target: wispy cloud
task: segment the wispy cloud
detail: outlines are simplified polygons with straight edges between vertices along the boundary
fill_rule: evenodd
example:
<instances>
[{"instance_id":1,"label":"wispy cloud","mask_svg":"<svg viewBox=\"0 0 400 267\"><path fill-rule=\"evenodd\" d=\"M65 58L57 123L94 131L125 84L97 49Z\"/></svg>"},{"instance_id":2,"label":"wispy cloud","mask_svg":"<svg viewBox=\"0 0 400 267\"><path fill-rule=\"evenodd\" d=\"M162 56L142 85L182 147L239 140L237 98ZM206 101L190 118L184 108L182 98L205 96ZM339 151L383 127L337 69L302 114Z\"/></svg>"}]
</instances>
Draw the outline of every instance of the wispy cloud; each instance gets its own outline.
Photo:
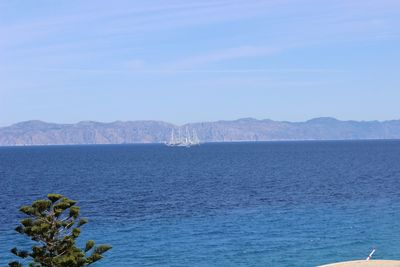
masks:
<instances>
[{"instance_id":1,"label":"wispy cloud","mask_svg":"<svg viewBox=\"0 0 400 267\"><path fill-rule=\"evenodd\" d=\"M190 69L224 61L231 60L246 58L256 57L260 57L277 54L282 51L282 48L275 47L261 46L238 46L240 47L235 47L221 50L199 55L197 55L173 62L167 65L165 69L177 70L181 70Z\"/></svg>"},{"instance_id":2,"label":"wispy cloud","mask_svg":"<svg viewBox=\"0 0 400 267\"><path fill-rule=\"evenodd\" d=\"M107 1L91 0L80 3L78 9L75 3L63 2L66 8L58 8L56 4L45 12L39 11L13 20L0 23L0 57L5 59L0 64L1 68L22 68L33 66L32 70L98 73L159 73L210 72L259 72L272 71L260 64L258 69L250 64L230 69L231 62L266 58L282 54L299 46L305 50L326 44L352 42L363 42L369 39L400 38L400 24L396 15L400 15L400 2L387 0L341 1L318 2L310 0L303 0L295 2L288 0L276 1L254 0L213 0L195 1L165 0L141 1L118 1L118 5ZM207 40L207 33L213 33L213 28L221 26L230 31L216 40ZM252 21L251 26L236 29L235 21L247 22ZM9 1L6 6L19 5ZM191 34L188 38L190 42L185 39L185 34ZM224 62L228 65L217 66ZM0 17L4 11L0 10Z\"/></svg>"},{"instance_id":3,"label":"wispy cloud","mask_svg":"<svg viewBox=\"0 0 400 267\"><path fill-rule=\"evenodd\" d=\"M89 1L76 12L76 7L72 5L62 11L55 9L56 14L41 14L18 20L0 26L0 34L3 38L3 46L7 44L16 44L27 41L38 41L44 37L63 35L76 34L82 29L89 28L82 37L83 39L114 35L129 34L137 34L150 31L212 23L234 20L264 14L279 4L258 0L254 1L222 0L216 1L207 0L199 2L177 1L127 2L121 5L111 5L109 1Z\"/></svg>"},{"instance_id":4,"label":"wispy cloud","mask_svg":"<svg viewBox=\"0 0 400 267\"><path fill-rule=\"evenodd\" d=\"M56 6L45 13L38 13L0 24L0 48L16 50L23 49L28 45L30 49L37 49L68 46L77 49L91 49L102 44L106 47L109 40L128 39L134 38L138 41L146 39L156 39L158 35L165 35L167 31L202 25L210 25L240 20L253 19L259 17L270 19L270 23L262 26L258 31L275 44L276 40L289 39L299 42L307 40L311 43L333 41L358 38L381 38L387 36L395 37L399 35L399 25L388 18L381 18L387 15L394 17L399 14L400 2L387 0L343 1L331 1L327 3L304 0L295 2L287 0L277 1L254 0L250 1L230 0L181 1L177 0L165 1L161 0L149 1L123 1L113 4L108 1L83 1L78 8L73 4L67 4L64 9ZM8 5L18 5L8 1ZM0 16L5 12L0 10Z\"/></svg>"},{"instance_id":5,"label":"wispy cloud","mask_svg":"<svg viewBox=\"0 0 400 267\"><path fill-rule=\"evenodd\" d=\"M186 74L195 73L193 74L210 73L242 74L251 73L334 73L345 72L341 69L325 68L236 68L232 69L213 68L191 69L151 68L141 68L134 66L136 67L130 68L131 67L117 69L83 68L10 68L0 68L0 71L23 72L21 71L38 72L76 73L79 74L98 74L102 75L105 74L109 75L114 74L122 74L127 75L140 74ZM29 82L24 83L29 85Z\"/></svg>"}]
</instances>

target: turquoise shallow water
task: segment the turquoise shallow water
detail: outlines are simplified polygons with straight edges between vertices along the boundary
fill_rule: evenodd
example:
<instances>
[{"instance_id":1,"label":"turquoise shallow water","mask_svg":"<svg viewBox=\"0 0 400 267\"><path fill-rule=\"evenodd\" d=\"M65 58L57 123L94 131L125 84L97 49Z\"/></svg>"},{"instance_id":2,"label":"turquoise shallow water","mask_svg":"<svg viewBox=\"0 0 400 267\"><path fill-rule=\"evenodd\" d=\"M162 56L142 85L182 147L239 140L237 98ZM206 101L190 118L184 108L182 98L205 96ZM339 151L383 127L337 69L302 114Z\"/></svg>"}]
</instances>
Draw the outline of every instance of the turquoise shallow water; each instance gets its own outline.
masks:
<instances>
[{"instance_id":1,"label":"turquoise shallow water","mask_svg":"<svg viewBox=\"0 0 400 267\"><path fill-rule=\"evenodd\" d=\"M4 266L13 258L9 250L12 246L25 244L25 239L12 232L19 219L18 207L51 192L59 192L79 200L83 213L91 221L83 229L82 241L92 238L101 243L111 243L114 247L103 261L94 266L309 266L337 261L365 258L373 247L377 247L376 258L400 258L400 141L332 141L328 142L280 142L224 144L208 144L190 149L165 147L161 145L73 146L0 148L0 266Z\"/></svg>"}]
</instances>

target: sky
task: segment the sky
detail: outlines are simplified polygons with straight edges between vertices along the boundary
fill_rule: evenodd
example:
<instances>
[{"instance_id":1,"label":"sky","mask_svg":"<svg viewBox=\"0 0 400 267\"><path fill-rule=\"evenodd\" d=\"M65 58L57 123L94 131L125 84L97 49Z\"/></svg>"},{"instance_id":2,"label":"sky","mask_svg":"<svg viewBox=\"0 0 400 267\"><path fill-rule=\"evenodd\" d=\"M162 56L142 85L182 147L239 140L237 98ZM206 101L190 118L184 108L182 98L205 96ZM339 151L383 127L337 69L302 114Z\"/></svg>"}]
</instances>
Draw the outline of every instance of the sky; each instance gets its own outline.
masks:
<instances>
[{"instance_id":1,"label":"sky","mask_svg":"<svg viewBox=\"0 0 400 267\"><path fill-rule=\"evenodd\" d=\"M0 127L22 121L36 119L50 122L71 123L86 120L109 122L117 120L162 120L178 124L203 121L228 120L246 117L293 121L303 121L316 117L334 117L344 120L383 120L400 119L400 0L332 0L328 1L312 0L204 0L200 1L184 0L115 1L101 0L40 0L34 1L0 0Z\"/></svg>"}]
</instances>

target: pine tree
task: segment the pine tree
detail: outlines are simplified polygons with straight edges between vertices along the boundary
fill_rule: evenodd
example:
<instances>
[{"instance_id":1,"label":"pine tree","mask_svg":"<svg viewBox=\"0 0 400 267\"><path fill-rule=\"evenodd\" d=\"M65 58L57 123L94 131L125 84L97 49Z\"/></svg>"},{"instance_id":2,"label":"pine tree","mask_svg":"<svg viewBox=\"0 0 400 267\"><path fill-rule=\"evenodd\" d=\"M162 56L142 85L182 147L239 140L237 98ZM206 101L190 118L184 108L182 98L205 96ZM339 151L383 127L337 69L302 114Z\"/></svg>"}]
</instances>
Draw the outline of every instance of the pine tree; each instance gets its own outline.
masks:
<instances>
[{"instance_id":1,"label":"pine tree","mask_svg":"<svg viewBox=\"0 0 400 267\"><path fill-rule=\"evenodd\" d=\"M75 242L81 232L80 227L89 221L84 218L80 218L80 208L74 204L77 202L59 194L49 194L46 199L35 200L30 206L23 206L19 210L28 216L21 220L19 225L15 230L19 233L28 237L35 242L32 251L19 250L15 247L10 251L17 256L27 261L31 260L29 267L82 267L87 266L103 258L103 254L112 247L108 245L102 245L96 246L93 240L88 240L84 249L77 248ZM19 267L24 266L19 262L15 261L8 264L11 267Z\"/></svg>"}]
</instances>

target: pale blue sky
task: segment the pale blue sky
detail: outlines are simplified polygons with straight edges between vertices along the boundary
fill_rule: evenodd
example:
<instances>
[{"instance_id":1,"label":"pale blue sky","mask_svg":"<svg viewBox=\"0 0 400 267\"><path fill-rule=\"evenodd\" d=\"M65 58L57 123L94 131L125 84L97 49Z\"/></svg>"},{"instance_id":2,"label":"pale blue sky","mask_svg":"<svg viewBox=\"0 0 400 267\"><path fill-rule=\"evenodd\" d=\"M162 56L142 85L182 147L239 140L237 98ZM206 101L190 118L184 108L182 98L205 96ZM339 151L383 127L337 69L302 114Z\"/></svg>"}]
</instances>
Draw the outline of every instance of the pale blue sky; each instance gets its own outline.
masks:
<instances>
[{"instance_id":1,"label":"pale blue sky","mask_svg":"<svg viewBox=\"0 0 400 267\"><path fill-rule=\"evenodd\" d=\"M340 119L375 120L400 119L400 0L345 0L341 1L305 0L258 1L214 0L104 1L0 0L0 127L24 120L37 119L54 122L75 122L83 120L106 121L148 119L163 120L179 124L191 121L207 121L245 117L266 118L281 120L300 121L321 116L332 116Z\"/></svg>"}]
</instances>

